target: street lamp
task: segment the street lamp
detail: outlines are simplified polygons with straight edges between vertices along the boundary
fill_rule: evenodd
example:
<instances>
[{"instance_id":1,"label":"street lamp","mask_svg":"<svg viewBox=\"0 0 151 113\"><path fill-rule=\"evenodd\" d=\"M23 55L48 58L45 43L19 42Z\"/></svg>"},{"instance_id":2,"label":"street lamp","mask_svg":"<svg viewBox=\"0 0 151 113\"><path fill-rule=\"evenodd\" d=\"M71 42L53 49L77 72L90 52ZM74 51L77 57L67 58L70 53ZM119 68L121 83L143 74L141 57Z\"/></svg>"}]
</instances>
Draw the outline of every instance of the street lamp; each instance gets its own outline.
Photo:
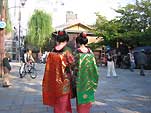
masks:
<instances>
[{"instance_id":1,"label":"street lamp","mask_svg":"<svg viewBox=\"0 0 151 113\"><path fill-rule=\"evenodd\" d=\"M22 7L26 4L24 3L28 0L20 0L20 4L21 6L20 5L19 8L19 37L18 35L19 41L19 63L21 60L21 7L22 5Z\"/></svg>"},{"instance_id":2,"label":"street lamp","mask_svg":"<svg viewBox=\"0 0 151 113\"><path fill-rule=\"evenodd\" d=\"M22 6L24 6L26 1L28 0L20 0Z\"/></svg>"}]
</instances>

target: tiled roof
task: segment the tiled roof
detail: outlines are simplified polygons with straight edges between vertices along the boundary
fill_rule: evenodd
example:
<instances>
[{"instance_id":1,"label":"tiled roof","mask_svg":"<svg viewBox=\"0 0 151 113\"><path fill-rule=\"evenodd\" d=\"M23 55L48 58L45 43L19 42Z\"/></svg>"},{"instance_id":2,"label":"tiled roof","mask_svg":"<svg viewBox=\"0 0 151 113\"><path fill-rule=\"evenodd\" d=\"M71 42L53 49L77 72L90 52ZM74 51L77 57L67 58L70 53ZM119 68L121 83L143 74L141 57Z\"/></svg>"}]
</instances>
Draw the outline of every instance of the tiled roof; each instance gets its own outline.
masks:
<instances>
[{"instance_id":1,"label":"tiled roof","mask_svg":"<svg viewBox=\"0 0 151 113\"><path fill-rule=\"evenodd\" d=\"M60 25L55 27L56 31L60 30L64 30L69 28L73 26L80 25L81 25L91 30L92 30L92 28L84 23L85 22L80 22L79 20L75 20L77 21L73 21L65 24Z\"/></svg>"}]
</instances>

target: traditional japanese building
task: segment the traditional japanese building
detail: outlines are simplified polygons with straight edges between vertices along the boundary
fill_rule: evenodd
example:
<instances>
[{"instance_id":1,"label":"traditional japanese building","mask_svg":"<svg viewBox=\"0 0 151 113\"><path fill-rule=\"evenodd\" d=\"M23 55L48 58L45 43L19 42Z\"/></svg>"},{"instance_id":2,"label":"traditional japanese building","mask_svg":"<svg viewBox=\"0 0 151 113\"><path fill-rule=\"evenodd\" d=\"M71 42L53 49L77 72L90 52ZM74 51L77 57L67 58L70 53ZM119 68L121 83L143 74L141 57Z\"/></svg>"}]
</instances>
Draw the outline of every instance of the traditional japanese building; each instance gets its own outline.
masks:
<instances>
[{"instance_id":1,"label":"traditional japanese building","mask_svg":"<svg viewBox=\"0 0 151 113\"><path fill-rule=\"evenodd\" d=\"M102 37L98 37L92 32L93 30L93 28L85 24L78 21L73 21L75 22L71 22L63 25L58 26L55 28L56 32L55 33L60 30L64 30L68 33L69 37L69 41L68 43L71 48L74 49L76 48L76 38L81 32L85 32L87 33L88 43L88 44L92 43L96 43L100 41L102 41ZM100 59L100 52L98 49L95 51L94 52L96 56L96 60L97 59L99 63ZM101 51L101 48L100 49Z\"/></svg>"},{"instance_id":2,"label":"traditional japanese building","mask_svg":"<svg viewBox=\"0 0 151 113\"><path fill-rule=\"evenodd\" d=\"M69 35L70 40L69 38L69 44L72 44L72 46L75 46L75 40L78 35L82 32L86 32L87 33L88 43L88 44L98 42L102 40L102 38L98 38L92 31L94 29L89 26L77 21L71 23L69 23L62 25L56 27L55 29L56 31L63 30L65 30Z\"/></svg>"}]
</instances>

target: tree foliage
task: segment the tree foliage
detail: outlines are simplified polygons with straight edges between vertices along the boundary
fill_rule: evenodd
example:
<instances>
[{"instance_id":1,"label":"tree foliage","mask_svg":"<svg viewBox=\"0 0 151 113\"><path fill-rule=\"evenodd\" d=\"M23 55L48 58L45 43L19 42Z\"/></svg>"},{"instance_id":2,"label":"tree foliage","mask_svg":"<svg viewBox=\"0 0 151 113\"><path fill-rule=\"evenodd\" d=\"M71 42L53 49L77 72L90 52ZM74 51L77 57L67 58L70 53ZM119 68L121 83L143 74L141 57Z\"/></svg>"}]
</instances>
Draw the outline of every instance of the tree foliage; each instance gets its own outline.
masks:
<instances>
[{"instance_id":1,"label":"tree foliage","mask_svg":"<svg viewBox=\"0 0 151 113\"><path fill-rule=\"evenodd\" d=\"M52 20L51 16L43 11L39 10L35 10L34 13L31 18L28 24L28 32L26 40L26 44L27 44L38 47L43 48L43 47L47 41L50 37L52 32L53 32L52 24Z\"/></svg>"},{"instance_id":2,"label":"tree foliage","mask_svg":"<svg viewBox=\"0 0 151 113\"><path fill-rule=\"evenodd\" d=\"M106 19L105 20L103 16L96 14L97 18L96 23L96 32L101 32L102 36L110 43L112 43L114 39L115 40L119 39L123 40L127 42L131 45L137 45L135 46L144 45L151 45L151 0L142 0L140 1L136 0L136 3L134 4L129 4L116 10L115 11L121 15L112 20L108 21Z\"/></svg>"},{"instance_id":3,"label":"tree foliage","mask_svg":"<svg viewBox=\"0 0 151 113\"><path fill-rule=\"evenodd\" d=\"M98 36L102 36L104 39L105 44L108 43L109 43L109 41L118 37L120 37L120 34L118 33L122 32L120 30L122 29L120 29L122 25L121 24L121 23L114 19L114 20L109 21L104 17L102 16L98 13L96 14L97 18L95 26L96 27L95 31Z\"/></svg>"}]
</instances>

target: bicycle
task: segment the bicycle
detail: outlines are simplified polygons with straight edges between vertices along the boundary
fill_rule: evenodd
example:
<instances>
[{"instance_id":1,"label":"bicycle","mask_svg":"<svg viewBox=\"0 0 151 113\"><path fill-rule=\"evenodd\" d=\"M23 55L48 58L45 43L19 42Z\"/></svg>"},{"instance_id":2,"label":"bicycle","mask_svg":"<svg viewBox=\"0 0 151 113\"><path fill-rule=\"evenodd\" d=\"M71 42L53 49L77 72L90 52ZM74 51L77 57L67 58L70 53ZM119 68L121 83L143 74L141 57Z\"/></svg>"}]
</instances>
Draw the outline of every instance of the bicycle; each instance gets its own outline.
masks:
<instances>
[{"instance_id":1,"label":"bicycle","mask_svg":"<svg viewBox=\"0 0 151 113\"><path fill-rule=\"evenodd\" d=\"M22 66L20 66L19 71L20 78L22 78L26 76L27 74L30 75L31 78L34 79L37 77L37 71L35 67L35 64L34 63L30 63L28 64L24 64L23 70L21 71Z\"/></svg>"}]
</instances>

